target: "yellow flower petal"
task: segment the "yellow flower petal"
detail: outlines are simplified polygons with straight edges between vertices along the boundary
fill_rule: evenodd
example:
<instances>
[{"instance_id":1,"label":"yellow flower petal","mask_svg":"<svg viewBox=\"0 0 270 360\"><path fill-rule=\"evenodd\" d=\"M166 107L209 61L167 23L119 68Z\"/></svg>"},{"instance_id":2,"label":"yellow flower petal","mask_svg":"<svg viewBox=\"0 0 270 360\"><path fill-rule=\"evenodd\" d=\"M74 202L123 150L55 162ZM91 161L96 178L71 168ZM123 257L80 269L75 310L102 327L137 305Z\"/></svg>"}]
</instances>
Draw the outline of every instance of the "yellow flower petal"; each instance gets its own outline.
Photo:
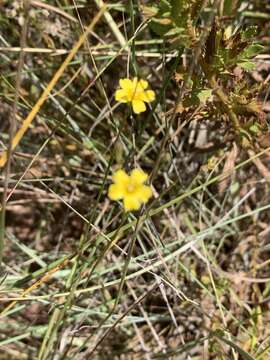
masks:
<instances>
[{"instance_id":1,"label":"yellow flower petal","mask_svg":"<svg viewBox=\"0 0 270 360\"><path fill-rule=\"evenodd\" d=\"M108 195L111 200L118 200L122 199L125 195L125 189L122 185L116 184L111 184L109 188Z\"/></svg>"},{"instance_id":2,"label":"yellow flower petal","mask_svg":"<svg viewBox=\"0 0 270 360\"><path fill-rule=\"evenodd\" d=\"M122 89L127 90L131 89L133 86L133 81L127 78L123 79L121 79L120 78L119 83Z\"/></svg>"},{"instance_id":3,"label":"yellow flower petal","mask_svg":"<svg viewBox=\"0 0 270 360\"><path fill-rule=\"evenodd\" d=\"M144 182L147 180L148 176L143 170L139 169L133 169L130 176L123 170L119 168L112 177L114 184L110 185L108 192L108 195L111 200L119 200L123 199L123 205L126 211L138 210L142 204L148 202L152 195L153 195L150 186L144 185Z\"/></svg>"},{"instance_id":4,"label":"yellow flower petal","mask_svg":"<svg viewBox=\"0 0 270 360\"><path fill-rule=\"evenodd\" d=\"M120 85L121 89L116 90L115 97L116 101L124 103L131 103L134 113L138 114L142 112L146 111L146 103L150 103L155 99L155 95L154 91L150 90L144 90L148 87L148 83L146 80L142 79L139 80L136 76L132 79L127 78L119 80Z\"/></svg>"},{"instance_id":5,"label":"yellow flower petal","mask_svg":"<svg viewBox=\"0 0 270 360\"><path fill-rule=\"evenodd\" d=\"M126 91L123 89L118 89L115 94L115 100L121 102L125 103L128 102L127 95Z\"/></svg>"},{"instance_id":6,"label":"yellow flower petal","mask_svg":"<svg viewBox=\"0 0 270 360\"><path fill-rule=\"evenodd\" d=\"M143 101L141 100L133 100L132 102L132 106L134 113L138 114L145 111L146 109L146 107Z\"/></svg>"},{"instance_id":7,"label":"yellow flower petal","mask_svg":"<svg viewBox=\"0 0 270 360\"><path fill-rule=\"evenodd\" d=\"M133 195L126 195L124 198L123 204L126 211L137 210L139 209L141 204L137 197Z\"/></svg>"},{"instance_id":8,"label":"yellow flower petal","mask_svg":"<svg viewBox=\"0 0 270 360\"><path fill-rule=\"evenodd\" d=\"M148 82L145 80L141 79L140 81L139 79L138 86L141 87L144 91L148 86Z\"/></svg>"},{"instance_id":9,"label":"yellow flower petal","mask_svg":"<svg viewBox=\"0 0 270 360\"><path fill-rule=\"evenodd\" d=\"M125 186L129 183L130 178L129 177L125 171L121 169L120 169L115 172L115 173L112 177L114 183L118 185Z\"/></svg>"},{"instance_id":10,"label":"yellow flower petal","mask_svg":"<svg viewBox=\"0 0 270 360\"><path fill-rule=\"evenodd\" d=\"M150 187L145 185L141 185L137 191L137 196L140 201L144 203L147 203L150 198L151 198L153 194L151 189Z\"/></svg>"},{"instance_id":11,"label":"yellow flower petal","mask_svg":"<svg viewBox=\"0 0 270 360\"><path fill-rule=\"evenodd\" d=\"M135 169L131 171L131 177L130 175L131 181L132 183L136 185L140 185L144 183L147 180L148 176L143 170L139 169Z\"/></svg>"},{"instance_id":12,"label":"yellow flower petal","mask_svg":"<svg viewBox=\"0 0 270 360\"><path fill-rule=\"evenodd\" d=\"M150 90L148 90L143 93L144 95L143 101L148 102L148 103L154 101L155 99L155 95L154 91Z\"/></svg>"}]
</instances>

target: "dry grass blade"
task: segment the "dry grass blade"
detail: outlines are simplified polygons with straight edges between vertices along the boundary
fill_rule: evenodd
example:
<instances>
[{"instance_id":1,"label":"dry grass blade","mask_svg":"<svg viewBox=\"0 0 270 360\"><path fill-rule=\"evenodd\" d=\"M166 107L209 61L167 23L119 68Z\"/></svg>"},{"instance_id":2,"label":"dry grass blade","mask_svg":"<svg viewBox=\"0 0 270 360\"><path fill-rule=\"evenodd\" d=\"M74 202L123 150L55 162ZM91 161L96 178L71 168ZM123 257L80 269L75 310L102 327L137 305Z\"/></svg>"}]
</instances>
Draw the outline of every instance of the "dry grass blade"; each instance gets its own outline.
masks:
<instances>
[{"instance_id":1,"label":"dry grass blade","mask_svg":"<svg viewBox=\"0 0 270 360\"><path fill-rule=\"evenodd\" d=\"M19 94L22 76L22 72L24 63L24 59L25 53L21 50L20 54L17 72L16 80L15 97L10 121L9 140L8 148L5 154L5 156L7 163L5 174L4 191L3 189L2 203L0 217L0 265L1 265L3 257L4 243L5 235L6 209L7 195L10 177L11 160L13 148L14 135L16 130L16 125L17 105L19 98ZM23 3L25 16L21 37L21 48L24 48L26 46L28 23L29 1L25 0Z\"/></svg>"},{"instance_id":2,"label":"dry grass blade","mask_svg":"<svg viewBox=\"0 0 270 360\"><path fill-rule=\"evenodd\" d=\"M78 51L84 42L91 31L92 31L96 24L102 16L106 9L105 5L96 15L80 38L66 58L51 80L34 106L31 111L23 122L21 127L16 134L13 139L12 144L12 150L14 150L20 141L31 124L34 118L48 97L67 67ZM7 152L3 152L0 158L0 167L2 167L6 164L7 158Z\"/></svg>"}]
</instances>

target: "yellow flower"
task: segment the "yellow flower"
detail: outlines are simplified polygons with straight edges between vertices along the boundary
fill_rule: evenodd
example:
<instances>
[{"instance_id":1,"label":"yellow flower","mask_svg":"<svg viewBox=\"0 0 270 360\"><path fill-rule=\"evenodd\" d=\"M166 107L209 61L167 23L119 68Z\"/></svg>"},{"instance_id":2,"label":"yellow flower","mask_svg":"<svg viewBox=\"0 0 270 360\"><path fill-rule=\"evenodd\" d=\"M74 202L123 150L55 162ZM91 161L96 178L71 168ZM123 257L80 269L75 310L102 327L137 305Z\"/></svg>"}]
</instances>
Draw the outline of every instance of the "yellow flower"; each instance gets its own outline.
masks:
<instances>
[{"instance_id":1,"label":"yellow flower","mask_svg":"<svg viewBox=\"0 0 270 360\"><path fill-rule=\"evenodd\" d=\"M114 184L110 185L108 195L111 200L119 200L123 199L124 207L126 211L138 210L142 204L148 202L152 195L152 191L150 187L144 184L148 177L148 175L143 171L139 169L135 169L131 171L130 177L124 170L117 170L112 177Z\"/></svg>"},{"instance_id":2,"label":"yellow flower","mask_svg":"<svg viewBox=\"0 0 270 360\"><path fill-rule=\"evenodd\" d=\"M120 79L119 83L121 88L116 91L115 96L116 101L124 103L131 103L134 113L138 114L145 111L146 107L145 103L149 103L155 100L155 95L154 91L150 90L146 90L148 86L148 82L145 80L140 80L136 77L132 80L127 78L123 79Z\"/></svg>"}]
</instances>

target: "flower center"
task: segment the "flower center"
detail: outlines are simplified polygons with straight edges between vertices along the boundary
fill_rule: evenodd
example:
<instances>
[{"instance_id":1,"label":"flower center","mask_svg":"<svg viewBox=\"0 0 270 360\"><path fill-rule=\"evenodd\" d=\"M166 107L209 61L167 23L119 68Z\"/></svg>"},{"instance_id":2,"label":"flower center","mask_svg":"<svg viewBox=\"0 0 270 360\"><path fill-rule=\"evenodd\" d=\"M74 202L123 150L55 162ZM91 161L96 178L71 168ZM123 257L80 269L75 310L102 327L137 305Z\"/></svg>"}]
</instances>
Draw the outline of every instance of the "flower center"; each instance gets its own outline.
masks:
<instances>
[{"instance_id":1,"label":"flower center","mask_svg":"<svg viewBox=\"0 0 270 360\"><path fill-rule=\"evenodd\" d=\"M140 96L143 92L137 87L135 88L131 88L127 90L127 97L129 101L138 100L140 99Z\"/></svg>"},{"instance_id":2,"label":"flower center","mask_svg":"<svg viewBox=\"0 0 270 360\"><path fill-rule=\"evenodd\" d=\"M135 188L135 185L131 183L130 182L127 186L127 192L130 193L134 192Z\"/></svg>"},{"instance_id":3,"label":"flower center","mask_svg":"<svg viewBox=\"0 0 270 360\"><path fill-rule=\"evenodd\" d=\"M134 89L129 89L127 92L127 96L130 102L131 101L134 99L136 93L135 93Z\"/></svg>"}]
</instances>

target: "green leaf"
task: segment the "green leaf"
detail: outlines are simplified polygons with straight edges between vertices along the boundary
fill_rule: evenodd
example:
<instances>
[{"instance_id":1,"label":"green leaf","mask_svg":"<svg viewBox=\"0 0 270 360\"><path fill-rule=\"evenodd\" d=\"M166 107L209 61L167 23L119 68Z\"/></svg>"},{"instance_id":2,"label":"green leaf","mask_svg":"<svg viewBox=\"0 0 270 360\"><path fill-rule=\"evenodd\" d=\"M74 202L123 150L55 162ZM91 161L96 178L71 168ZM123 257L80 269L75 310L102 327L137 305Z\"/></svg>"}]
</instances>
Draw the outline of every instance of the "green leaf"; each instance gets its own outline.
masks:
<instances>
[{"instance_id":1,"label":"green leaf","mask_svg":"<svg viewBox=\"0 0 270 360\"><path fill-rule=\"evenodd\" d=\"M142 11L144 16L148 19L153 17L157 15L158 13L158 8L155 6L142 6Z\"/></svg>"},{"instance_id":2,"label":"green leaf","mask_svg":"<svg viewBox=\"0 0 270 360\"><path fill-rule=\"evenodd\" d=\"M238 66L247 71L251 71L254 70L255 66L256 65L252 62L247 60L248 61L238 62L237 64Z\"/></svg>"},{"instance_id":3,"label":"green leaf","mask_svg":"<svg viewBox=\"0 0 270 360\"><path fill-rule=\"evenodd\" d=\"M200 90L197 94L197 98L198 97L201 103L204 103L211 97L212 93L212 89L202 89L204 90Z\"/></svg>"},{"instance_id":4,"label":"green leaf","mask_svg":"<svg viewBox=\"0 0 270 360\"><path fill-rule=\"evenodd\" d=\"M152 31L154 31L157 35L162 36L163 36L169 32L172 28L172 26L168 24L168 25L163 24L162 22L158 21L158 19L153 19L150 23L149 25Z\"/></svg>"},{"instance_id":5,"label":"green leaf","mask_svg":"<svg viewBox=\"0 0 270 360\"><path fill-rule=\"evenodd\" d=\"M258 31L257 26L251 26L249 27L245 30L242 32L241 31L241 36L242 40L246 40L250 41L250 39L254 37L257 33Z\"/></svg>"},{"instance_id":6,"label":"green leaf","mask_svg":"<svg viewBox=\"0 0 270 360\"><path fill-rule=\"evenodd\" d=\"M182 26L184 18L183 10L183 1L181 0L171 0L172 9L171 14L172 18L177 26L180 27Z\"/></svg>"},{"instance_id":7,"label":"green leaf","mask_svg":"<svg viewBox=\"0 0 270 360\"><path fill-rule=\"evenodd\" d=\"M167 11L169 11L171 8L170 1L165 0L161 0L159 4L160 8L162 12Z\"/></svg>"},{"instance_id":8,"label":"green leaf","mask_svg":"<svg viewBox=\"0 0 270 360\"><path fill-rule=\"evenodd\" d=\"M260 127L258 123L255 123L253 124L249 127L249 131L254 134L256 135L257 134L260 132Z\"/></svg>"},{"instance_id":9,"label":"green leaf","mask_svg":"<svg viewBox=\"0 0 270 360\"><path fill-rule=\"evenodd\" d=\"M242 52L241 56L243 56L245 58L250 58L256 55L261 52L264 48L265 47L257 43L254 43L250 45Z\"/></svg>"}]
</instances>

